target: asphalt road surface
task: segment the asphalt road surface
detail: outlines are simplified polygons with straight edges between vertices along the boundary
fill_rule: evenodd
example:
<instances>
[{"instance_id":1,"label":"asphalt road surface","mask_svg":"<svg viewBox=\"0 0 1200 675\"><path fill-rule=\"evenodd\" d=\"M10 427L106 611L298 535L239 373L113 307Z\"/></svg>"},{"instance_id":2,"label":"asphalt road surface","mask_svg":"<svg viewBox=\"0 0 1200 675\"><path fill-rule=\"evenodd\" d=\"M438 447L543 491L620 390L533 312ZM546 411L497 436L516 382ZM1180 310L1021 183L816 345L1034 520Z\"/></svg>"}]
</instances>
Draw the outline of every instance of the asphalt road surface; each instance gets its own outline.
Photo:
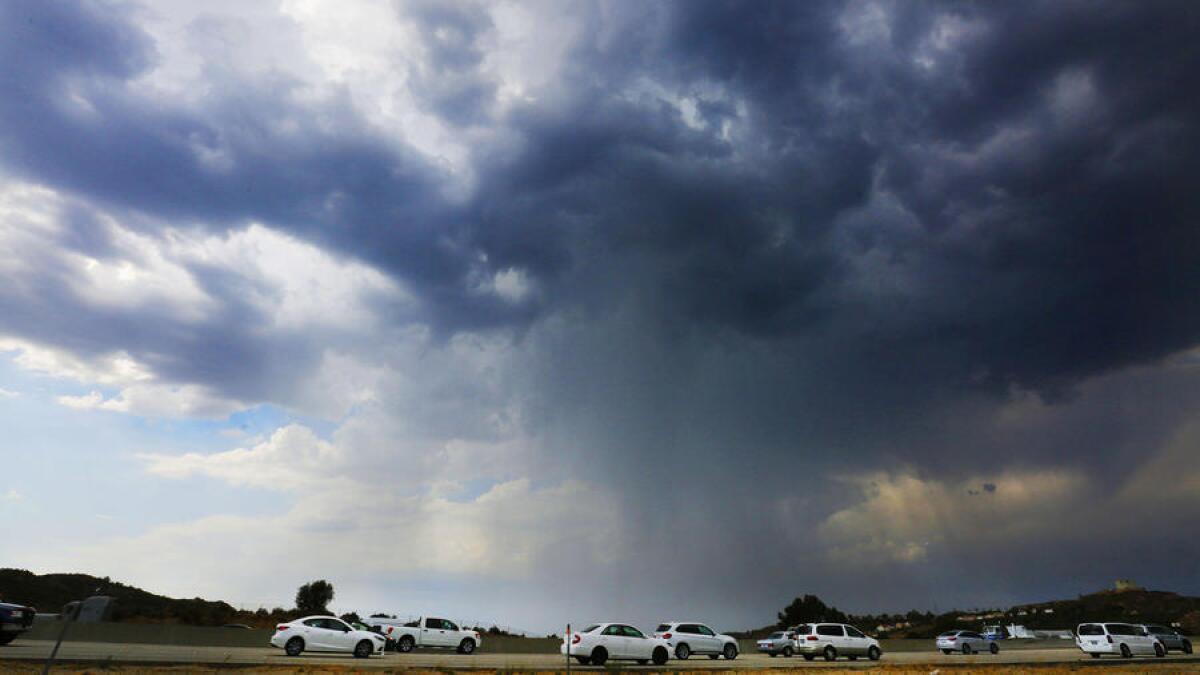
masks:
<instances>
[{"instance_id":1,"label":"asphalt road surface","mask_svg":"<svg viewBox=\"0 0 1200 675\"><path fill-rule=\"evenodd\" d=\"M288 657L279 650L268 647L243 648L86 642L65 642L60 649L58 657L61 663L119 664L263 666L287 667L338 666L354 669L473 669L564 670L565 660L558 654L510 654L482 652L469 656L437 651L417 652L402 655L390 653L361 660L348 655L307 653L295 658ZM1093 659L1072 648L1003 650L999 655L946 655L933 651L889 653L877 664L861 658L856 661L840 660L831 664L820 660L809 662L799 658L773 658L755 653L741 655L733 662L694 657L686 661L671 660L666 667L671 670L793 668L869 668L876 665L912 665L985 667L993 665L1052 664L1081 666L1104 665L1123 665L1130 668L1161 666L1200 671L1200 657L1174 654L1162 659L1150 657L1127 660L1110 657ZM0 649L0 665L44 661L54 646L50 640L18 640ZM572 670L601 671L594 667L582 667L573 662ZM631 663L619 662L621 669L643 669Z\"/></svg>"}]
</instances>

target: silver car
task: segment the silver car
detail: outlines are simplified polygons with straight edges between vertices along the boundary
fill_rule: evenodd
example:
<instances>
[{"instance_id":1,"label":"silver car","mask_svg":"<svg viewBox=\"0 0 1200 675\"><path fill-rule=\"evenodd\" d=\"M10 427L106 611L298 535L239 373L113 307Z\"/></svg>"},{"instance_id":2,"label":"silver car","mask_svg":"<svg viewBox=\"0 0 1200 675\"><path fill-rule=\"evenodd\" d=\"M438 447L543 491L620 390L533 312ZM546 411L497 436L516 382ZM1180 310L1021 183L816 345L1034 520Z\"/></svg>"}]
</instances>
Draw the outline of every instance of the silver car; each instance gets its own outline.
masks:
<instances>
[{"instance_id":1,"label":"silver car","mask_svg":"<svg viewBox=\"0 0 1200 675\"><path fill-rule=\"evenodd\" d=\"M1146 630L1148 634L1157 639L1164 647L1166 651L1177 650L1187 654L1192 654L1193 650L1191 642L1186 637L1175 630L1165 626L1154 624L1148 624L1141 626Z\"/></svg>"},{"instance_id":2,"label":"silver car","mask_svg":"<svg viewBox=\"0 0 1200 675\"><path fill-rule=\"evenodd\" d=\"M757 647L758 651L768 653L771 657L775 657L781 654L785 657L791 657L795 650L795 633L788 631L777 631L767 637L757 641Z\"/></svg>"},{"instance_id":3,"label":"silver car","mask_svg":"<svg viewBox=\"0 0 1200 675\"><path fill-rule=\"evenodd\" d=\"M999 647L997 643L985 637L980 633L967 630L954 630L940 634L936 639L936 647L947 655L956 652L967 654L983 652L989 652L996 655L999 651Z\"/></svg>"}]
</instances>

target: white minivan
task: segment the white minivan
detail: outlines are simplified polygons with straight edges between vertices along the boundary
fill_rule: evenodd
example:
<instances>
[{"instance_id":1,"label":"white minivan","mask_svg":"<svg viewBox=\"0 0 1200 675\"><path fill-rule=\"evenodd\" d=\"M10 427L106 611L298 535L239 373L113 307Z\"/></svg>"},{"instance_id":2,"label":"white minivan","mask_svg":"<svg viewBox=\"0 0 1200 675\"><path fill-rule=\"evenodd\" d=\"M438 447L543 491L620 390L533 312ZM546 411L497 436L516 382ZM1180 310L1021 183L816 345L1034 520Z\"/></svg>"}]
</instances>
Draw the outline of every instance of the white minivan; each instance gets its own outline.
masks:
<instances>
[{"instance_id":1,"label":"white minivan","mask_svg":"<svg viewBox=\"0 0 1200 675\"><path fill-rule=\"evenodd\" d=\"M1078 625L1076 633L1076 643L1081 650L1096 659L1105 654L1119 655L1124 658L1130 658L1135 655L1154 655L1160 657L1166 656L1166 649L1159 640L1149 634L1143 627L1125 623L1087 623Z\"/></svg>"},{"instance_id":2,"label":"white minivan","mask_svg":"<svg viewBox=\"0 0 1200 675\"><path fill-rule=\"evenodd\" d=\"M812 660L818 655L831 662L841 656L845 656L853 660L862 655L872 660L878 660L882 654L879 642L875 639L866 635L853 626L839 623L821 623L817 624L802 624L794 628L796 636L796 650L807 660Z\"/></svg>"}]
</instances>

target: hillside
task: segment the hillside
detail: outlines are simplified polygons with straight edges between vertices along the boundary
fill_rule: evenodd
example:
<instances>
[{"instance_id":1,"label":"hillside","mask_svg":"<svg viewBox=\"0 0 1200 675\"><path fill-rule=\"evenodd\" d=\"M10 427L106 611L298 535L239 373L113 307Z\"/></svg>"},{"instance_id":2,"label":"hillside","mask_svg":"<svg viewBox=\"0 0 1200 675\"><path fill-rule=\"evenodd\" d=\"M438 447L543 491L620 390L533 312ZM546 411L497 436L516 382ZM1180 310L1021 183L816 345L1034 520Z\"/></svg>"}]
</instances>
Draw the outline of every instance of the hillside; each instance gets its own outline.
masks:
<instances>
[{"instance_id":1,"label":"hillside","mask_svg":"<svg viewBox=\"0 0 1200 675\"><path fill-rule=\"evenodd\" d=\"M283 610L248 612L239 611L225 602L199 599L177 599L154 594L132 586L85 574L53 574L37 575L25 570L0 567L0 600L34 606L42 612L57 613L69 602L93 595L107 595L116 598L111 620L153 623L174 623L194 625L220 625L228 623L238 623L266 627L288 614Z\"/></svg>"},{"instance_id":2,"label":"hillside","mask_svg":"<svg viewBox=\"0 0 1200 675\"><path fill-rule=\"evenodd\" d=\"M1080 623L1091 621L1125 621L1135 623L1179 623L1182 630L1190 635L1200 635L1200 598L1180 595L1172 592L1130 589L1126 590L1106 590L1072 599L1018 605L1006 610L1000 609L964 611L956 610L937 615L914 610L902 615L849 615L826 605L812 595L798 598L779 615L778 623L739 633L733 633L736 637L757 638L781 627L814 621L849 622L870 633L893 638L930 638L941 632L956 628L980 629L983 625L1016 624L1032 629L1059 630L1072 630Z\"/></svg>"}]
</instances>

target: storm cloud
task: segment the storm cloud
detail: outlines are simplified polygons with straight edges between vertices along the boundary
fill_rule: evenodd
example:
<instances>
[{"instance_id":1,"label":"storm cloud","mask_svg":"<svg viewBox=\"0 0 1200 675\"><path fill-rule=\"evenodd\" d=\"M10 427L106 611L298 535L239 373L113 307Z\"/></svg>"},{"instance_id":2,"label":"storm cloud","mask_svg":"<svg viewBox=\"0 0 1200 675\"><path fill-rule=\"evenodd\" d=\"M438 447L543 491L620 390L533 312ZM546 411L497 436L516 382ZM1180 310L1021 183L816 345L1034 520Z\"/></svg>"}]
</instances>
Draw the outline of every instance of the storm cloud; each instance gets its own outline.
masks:
<instances>
[{"instance_id":1,"label":"storm cloud","mask_svg":"<svg viewBox=\"0 0 1200 675\"><path fill-rule=\"evenodd\" d=\"M98 388L97 397L65 396L65 407L188 420L269 405L334 426L323 440L291 425L258 443L203 455L164 449L147 457L147 481L199 476L253 488L320 494L323 474L421 520L475 522L479 548L459 556L432 531L415 534L456 577L446 597L476 597L496 616L513 596L535 598L517 619L540 627L595 617L548 589L579 582L596 610L648 622L690 611L732 628L763 624L794 595L811 592L847 610L890 610L1066 597L1132 574L1146 585L1200 593L1182 560L1200 554L1185 525L1200 514L1196 491L1148 489L1155 480L1194 486L1200 383L1200 157L1199 8L1191 2L921 3L367 3L353 10L195 11L92 2L9 2L0 7L0 242L0 346L23 368ZM316 550L316 540L253 542L256 532L279 525L241 513L235 527L196 520L197 530L272 557ZM361 553L395 578L436 573L376 542ZM1115 552L1090 531L1097 515L1109 516L1129 545ZM178 541L158 530L123 541L131 553ZM105 572L118 577L129 559L89 549ZM861 580L881 571L897 582L878 588ZM417 580L388 597L425 593ZM137 575L166 577L138 562ZM312 515L297 505L293 525Z\"/></svg>"}]
</instances>

